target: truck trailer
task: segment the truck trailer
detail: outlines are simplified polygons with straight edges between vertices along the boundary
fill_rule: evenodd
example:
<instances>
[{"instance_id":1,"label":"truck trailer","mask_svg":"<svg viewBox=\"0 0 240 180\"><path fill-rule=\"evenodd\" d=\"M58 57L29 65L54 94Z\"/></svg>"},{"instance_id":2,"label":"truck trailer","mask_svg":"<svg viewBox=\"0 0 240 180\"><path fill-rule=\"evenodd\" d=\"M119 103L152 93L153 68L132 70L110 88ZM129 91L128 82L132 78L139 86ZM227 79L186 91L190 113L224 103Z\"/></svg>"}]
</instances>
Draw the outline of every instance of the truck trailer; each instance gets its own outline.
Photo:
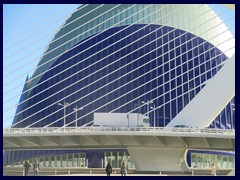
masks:
<instances>
[{"instance_id":1,"label":"truck trailer","mask_svg":"<svg viewBox=\"0 0 240 180\"><path fill-rule=\"evenodd\" d=\"M94 117L93 126L108 127L149 127L149 117L139 113L94 113Z\"/></svg>"}]
</instances>

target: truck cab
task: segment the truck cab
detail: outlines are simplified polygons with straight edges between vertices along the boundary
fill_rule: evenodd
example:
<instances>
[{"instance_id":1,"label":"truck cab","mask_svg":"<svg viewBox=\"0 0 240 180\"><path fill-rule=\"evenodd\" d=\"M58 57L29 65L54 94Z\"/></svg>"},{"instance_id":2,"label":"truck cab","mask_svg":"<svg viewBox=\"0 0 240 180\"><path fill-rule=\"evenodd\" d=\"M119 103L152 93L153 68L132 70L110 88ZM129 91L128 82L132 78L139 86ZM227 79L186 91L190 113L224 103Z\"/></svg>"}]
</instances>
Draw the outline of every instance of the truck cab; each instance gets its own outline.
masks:
<instances>
[{"instance_id":1,"label":"truck cab","mask_svg":"<svg viewBox=\"0 0 240 180\"><path fill-rule=\"evenodd\" d=\"M144 127L149 127L150 125L150 120L148 116L145 116L143 120L142 118L142 121L141 126Z\"/></svg>"}]
</instances>

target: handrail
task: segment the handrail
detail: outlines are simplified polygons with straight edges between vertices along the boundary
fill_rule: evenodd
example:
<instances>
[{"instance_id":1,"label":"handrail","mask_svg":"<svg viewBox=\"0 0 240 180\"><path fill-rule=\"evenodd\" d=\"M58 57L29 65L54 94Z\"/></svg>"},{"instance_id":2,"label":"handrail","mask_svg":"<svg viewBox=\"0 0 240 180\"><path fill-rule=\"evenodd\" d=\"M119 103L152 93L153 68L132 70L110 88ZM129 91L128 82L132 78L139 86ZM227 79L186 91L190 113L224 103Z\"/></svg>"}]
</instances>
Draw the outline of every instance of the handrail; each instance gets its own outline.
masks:
<instances>
[{"instance_id":1,"label":"handrail","mask_svg":"<svg viewBox=\"0 0 240 180\"><path fill-rule=\"evenodd\" d=\"M14 134L35 133L58 133L62 132L65 133L72 132L76 133L81 132L107 132L105 131L112 132L149 132L156 133L154 132L171 133L178 133L207 134L217 134L222 135L220 134L229 135L235 135L235 129L224 129L204 128L185 128L165 127L95 127L89 126L91 127L50 127L42 128L44 127L36 128L7 128L3 129L3 136L6 135Z\"/></svg>"}]
</instances>

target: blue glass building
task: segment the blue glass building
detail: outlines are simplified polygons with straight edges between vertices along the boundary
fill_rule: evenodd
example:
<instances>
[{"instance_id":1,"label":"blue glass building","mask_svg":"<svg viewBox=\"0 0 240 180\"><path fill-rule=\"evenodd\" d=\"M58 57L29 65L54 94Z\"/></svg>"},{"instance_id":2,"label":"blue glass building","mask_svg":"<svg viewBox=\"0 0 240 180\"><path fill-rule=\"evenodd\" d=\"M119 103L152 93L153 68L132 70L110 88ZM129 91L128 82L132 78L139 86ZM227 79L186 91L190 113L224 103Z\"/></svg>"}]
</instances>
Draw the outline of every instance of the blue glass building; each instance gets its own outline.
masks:
<instances>
[{"instance_id":1,"label":"blue glass building","mask_svg":"<svg viewBox=\"0 0 240 180\"><path fill-rule=\"evenodd\" d=\"M201 90L205 85L206 80L211 79L221 68L221 64L229 57L204 36L199 36L203 30L189 31L185 24L178 23L175 16L186 19L187 15L179 15L182 6L187 12L190 8L196 9L196 14L207 10L212 15L208 7L201 7L197 5L131 5L127 4L121 5L107 5L81 5L71 16L56 34L38 65L32 77L27 77L13 123L12 127L16 128L23 127L60 127L64 125L63 108L57 104L65 102L70 103L66 110L66 126L76 126L75 112L72 110L76 107L84 107L78 114L77 126L92 125L94 112L136 112L147 113L147 107L143 106L139 109L136 105L143 101L153 100L156 107L156 126L162 127L167 125ZM86 153L85 158L88 158L88 167L100 167L101 163L93 163L92 158L101 162L107 152L100 150L98 151L57 151L7 152L4 156L4 164L11 164L26 159L37 158L70 153ZM235 117L234 112L230 104L235 102L234 97L209 127L235 129ZM151 126L153 126L154 112L149 112Z\"/></svg>"}]
</instances>

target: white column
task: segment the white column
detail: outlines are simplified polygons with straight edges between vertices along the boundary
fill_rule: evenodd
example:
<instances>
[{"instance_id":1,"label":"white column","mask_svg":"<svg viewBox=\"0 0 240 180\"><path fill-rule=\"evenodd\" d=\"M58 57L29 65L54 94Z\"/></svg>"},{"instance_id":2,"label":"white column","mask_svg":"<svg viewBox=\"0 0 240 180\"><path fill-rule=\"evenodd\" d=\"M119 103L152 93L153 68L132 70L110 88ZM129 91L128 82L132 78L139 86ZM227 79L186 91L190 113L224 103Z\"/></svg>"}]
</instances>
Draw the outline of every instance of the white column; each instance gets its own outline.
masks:
<instances>
[{"instance_id":1,"label":"white column","mask_svg":"<svg viewBox=\"0 0 240 180\"><path fill-rule=\"evenodd\" d=\"M186 156L185 158L186 152L185 154L186 150L185 148L172 148L152 147L128 147L127 149L133 161L137 171L184 171L190 171L190 170L186 162ZM181 163L180 165L179 162L181 160L184 159Z\"/></svg>"}]
</instances>

